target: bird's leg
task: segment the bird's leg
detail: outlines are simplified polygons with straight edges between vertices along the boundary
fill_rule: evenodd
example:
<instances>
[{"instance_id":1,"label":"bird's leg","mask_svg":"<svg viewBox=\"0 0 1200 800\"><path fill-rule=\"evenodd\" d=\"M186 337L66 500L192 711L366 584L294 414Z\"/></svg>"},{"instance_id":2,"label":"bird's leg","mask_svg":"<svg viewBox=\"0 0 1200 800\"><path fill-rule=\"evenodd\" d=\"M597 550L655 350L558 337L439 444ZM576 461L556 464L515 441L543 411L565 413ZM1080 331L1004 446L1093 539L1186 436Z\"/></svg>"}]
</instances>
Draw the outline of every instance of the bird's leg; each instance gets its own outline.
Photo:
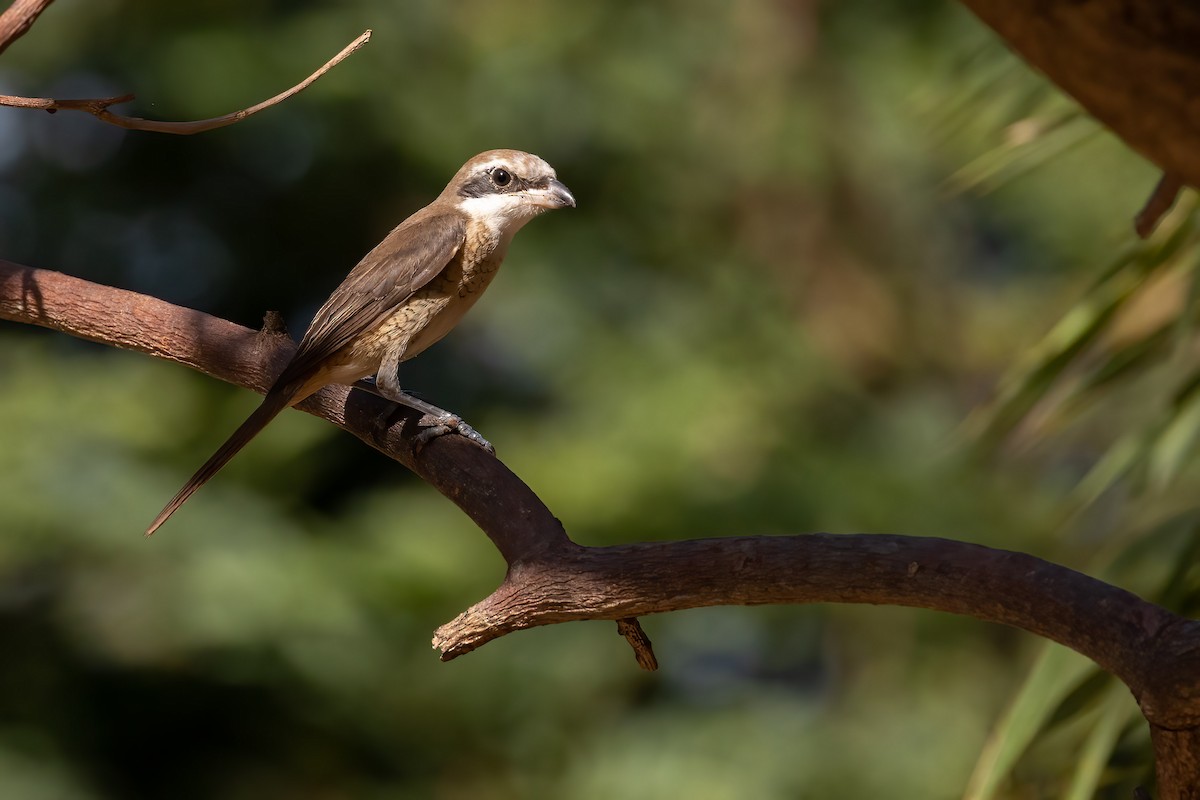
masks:
<instances>
[{"instance_id":1,"label":"bird's leg","mask_svg":"<svg viewBox=\"0 0 1200 800\"><path fill-rule=\"evenodd\" d=\"M400 387L398 379L398 368L404 347L394 347L387 352L374 379L373 390L382 397L420 412L425 416L419 421L423 429L414 439L418 449L436 437L450 433L457 433L467 438L489 452L494 453L494 447L472 427L458 416L404 392ZM394 422L394 413L390 413L381 421L384 431ZM363 380L358 385L368 389Z\"/></svg>"}]
</instances>

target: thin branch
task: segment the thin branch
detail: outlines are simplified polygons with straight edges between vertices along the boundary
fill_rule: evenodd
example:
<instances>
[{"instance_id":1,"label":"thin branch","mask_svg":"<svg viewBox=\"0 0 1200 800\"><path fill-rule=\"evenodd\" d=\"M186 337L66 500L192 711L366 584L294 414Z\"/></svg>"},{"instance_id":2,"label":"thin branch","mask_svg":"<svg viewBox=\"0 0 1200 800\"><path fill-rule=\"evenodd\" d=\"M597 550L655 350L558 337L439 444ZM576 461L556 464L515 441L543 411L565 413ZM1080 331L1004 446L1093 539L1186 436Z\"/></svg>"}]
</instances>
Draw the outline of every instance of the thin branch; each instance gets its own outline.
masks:
<instances>
[{"instance_id":1,"label":"thin branch","mask_svg":"<svg viewBox=\"0 0 1200 800\"><path fill-rule=\"evenodd\" d=\"M574 620L620 620L697 606L835 602L905 605L956 613L1022 628L1079 651L1128 684L1150 725L1158 762L1159 792L1162 800L1183 800L1200 782L1200 622L1185 619L1116 587L1031 556L948 540L886 535L811 535L706 539L591 547L576 545L533 491L493 456L458 436L439 437L416 453L410 433L416 414L401 413L398 422L380 434L378 420L395 415L395 407L374 395L329 386L301 404L300 409L334 423L411 469L465 511L487 534L510 566L503 582L493 594L438 630L435 641L447 660L515 630ZM294 350L293 341L272 327L262 333L146 296L0 261L0 318L36 325L185 364L212 376L263 393Z\"/></svg>"},{"instance_id":2,"label":"thin branch","mask_svg":"<svg viewBox=\"0 0 1200 800\"><path fill-rule=\"evenodd\" d=\"M79 99L57 99L0 95L0 105L12 107L44 110L53 114L59 110L79 110L95 115L104 114L109 106L132 101L136 97L132 93L109 98Z\"/></svg>"},{"instance_id":3,"label":"thin branch","mask_svg":"<svg viewBox=\"0 0 1200 800\"><path fill-rule=\"evenodd\" d=\"M1184 182L1177 176L1169 174L1164 174L1144 206L1135 218L1135 230L1139 237L1143 239L1148 238L1155 228L1160 220L1172 207L1179 193L1184 186Z\"/></svg>"},{"instance_id":4,"label":"thin branch","mask_svg":"<svg viewBox=\"0 0 1200 800\"><path fill-rule=\"evenodd\" d=\"M159 121L120 115L109 110L110 106L131 101L135 96L130 94L109 98L85 99L63 99L20 97L0 95L0 106L39 109L53 113L59 110L70 110L81 111L91 114L102 121L125 129L185 135L200 133L231 125L286 100L305 89L350 55L369 42L373 31L367 30L306 79L287 90L253 106L217 117L197 121L181 122Z\"/></svg>"},{"instance_id":5,"label":"thin branch","mask_svg":"<svg viewBox=\"0 0 1200 800\"><path fill-rule=\"evenodd\" d=\"M0 53L4 52L11 44L27 32L42 12L51 4L54 0L15 0L12 4L0 17Z\"/></svg>"}]
</instances>

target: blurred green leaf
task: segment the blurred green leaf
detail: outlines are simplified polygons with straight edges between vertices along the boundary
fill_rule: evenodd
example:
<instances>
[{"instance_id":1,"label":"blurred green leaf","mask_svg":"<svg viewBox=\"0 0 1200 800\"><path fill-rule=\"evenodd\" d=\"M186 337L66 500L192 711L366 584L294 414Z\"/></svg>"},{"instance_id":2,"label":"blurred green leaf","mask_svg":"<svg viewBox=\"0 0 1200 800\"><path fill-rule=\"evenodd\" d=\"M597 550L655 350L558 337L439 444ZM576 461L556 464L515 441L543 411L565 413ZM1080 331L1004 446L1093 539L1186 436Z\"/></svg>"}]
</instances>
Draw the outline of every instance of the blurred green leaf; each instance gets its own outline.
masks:
<instances>
[{"instance_id":1,"label":"blurred green leaf","mask_svg":"<svg viewBox=\"0 0 1200 800\"><path fill-rule=\"evenodd\" d=\"M948 188L955 192L994 190L1000 186L1042 166L1049 161L1101 131L1095 122L1074 108L1050 119L1030 118L1014 122L1009 128L1008 141L983 154L957 170L947 181Z\"/></svg>"},{"instance_id":2,"label":"blurred green leaf","mask_svg":"<svg viewBox=\"0 0 1200 800\"><path fill-rule=\"evenodd\" d=\"M1109 679L1104 695L1097 704L1096 717L1085 740L1068 787L1063 796L1064 800L1091 800L1103 783L1105 770L1121 733L1138 715L1137 707L1127 687L1114 679Z\"/></svg>"},{"instance_id":3,"label":"blurred green leaf","mask_svg":"<svg viewBox=\"0 0 1200 800\"><path fill-rule=\"evenodd\" d=\"M976 764L963 800L989 800L997 796L1019 758L1039 735L1061 701L1090 674L1093 666L1089 660L1061 646L1045 644L1019 691L1015 694L1007 710L992 732Z\"/></svg>"},{"instance_id":4,"label":"blurred green leaf","mask_svg":"<svg viewBox=\"0 0 1200 800\"><path fill-rule=\"evenodd\" d=\"M1162 491L1174 478L1187 459L1192 455L1200 426L1200 377L1199 372L1189 378L1172 408L1172 413L1154 442L1147 456L1148 481L1151 491Z\"/></svg>"}]
</instances>

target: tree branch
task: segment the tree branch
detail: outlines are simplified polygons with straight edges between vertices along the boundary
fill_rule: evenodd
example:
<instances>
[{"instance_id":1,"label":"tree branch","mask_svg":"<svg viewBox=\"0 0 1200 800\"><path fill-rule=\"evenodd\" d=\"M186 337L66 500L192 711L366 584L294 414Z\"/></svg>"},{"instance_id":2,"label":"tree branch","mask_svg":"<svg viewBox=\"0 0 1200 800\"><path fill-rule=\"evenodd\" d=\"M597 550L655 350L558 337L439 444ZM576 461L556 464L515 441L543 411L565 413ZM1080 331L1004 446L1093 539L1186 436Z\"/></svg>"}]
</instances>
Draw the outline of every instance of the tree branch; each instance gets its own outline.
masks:
<instances>
[{"instance_id":1,"label":"tree branch","mask_svg":"<svg viewBox=\"0 0 1200 800\"><path fill-rule=\"evenodd\" d=\"M509 564L506 578L493 594L437 630L434 643L447 661L515 630L585 618L615 620L647 667L654 662L648 640L629 621L638 616L700 606L835 602L905 605L949 612L1014 626L1051 639L1090 658L1128 684L1150 724L1159 761L1159 794L1166 800L1196 797L1189 787L1200 785L1200 625L1106 583L1031 556L942 539L881 535L811 535L707 539L594 547L577 546L534 492L497 459L461 437L441 436L416 453L410 434L417 414L408 413L381 435L377 421L395 408L377 396L328 386L299 407L342 427L384 454L408 466L466 512L482 528ZM269 326L263 333L142 295L0 260L0 319L36 325L184 364L212 376L262 393L294 350L294 342Z\"/></svg>"},{"instance_id":2,"label":"tree branch","mask_svg":"<svg viewBox=\"0 0 1200 800\"><path fill-rule=\"evenodd\" d=\"M307 78L289 89L251 107L217 117L197 121L179 122L158 121L116 114L109 110L110 106L131 101L135 95L129 94L111 98L75 99L35 98L0 95L0 106L37 109L53 113L59 110L76 110L91 114L101 121L127 129L183 135L201 133L230 125L286 100L305 89L350 55L370 41L372 30L367 30Z\"/></svg>"},{"instance_id":3,"label":"tree branch","mask_svg":"<svg viewBox=\"0 0 1200 800\"><path fill-rule=\"evenodd\" d=\"M41 13L51 4L54 0L15 0L12 4L0 17L0 53L28 31Z\"/></svg>"},{"instance_id":4,"label":"tree branch","mask_svg":"<svg viewBox=\"0 0 1200 800\"><path fill-rule=\"evenodd\" d=\"M909 536L808 534L795 536L718 538L598 547L564 546L513 568L498 591L437 631L434 642L448 660L514 630L576 619L618 619L703 606L835 602L901 605L951 612L1022 628L1085 654L1141 694L1146 652L1112 645L1117 642L1146 646L1179 618L1169 612L1108 584L1028 555L954 541Z\"/></svg>"},{"instance_id":5,"label":"tree branch","mask_svg":"<svg viewBox=\"0 0 1200 800\"><path fill-rule=\"evenodd\" d=\"M1164 182L1200 187L1200 105L1194 101L1200 79L1200 6L1189 0L1087 0L962 0L964 4L1002 37L1026 61L1080 103L1093 116L1165 173ZM1139 234L1152 225L1151 216L1144 212L1138 218Z\"/></svg>"}]
</instances>

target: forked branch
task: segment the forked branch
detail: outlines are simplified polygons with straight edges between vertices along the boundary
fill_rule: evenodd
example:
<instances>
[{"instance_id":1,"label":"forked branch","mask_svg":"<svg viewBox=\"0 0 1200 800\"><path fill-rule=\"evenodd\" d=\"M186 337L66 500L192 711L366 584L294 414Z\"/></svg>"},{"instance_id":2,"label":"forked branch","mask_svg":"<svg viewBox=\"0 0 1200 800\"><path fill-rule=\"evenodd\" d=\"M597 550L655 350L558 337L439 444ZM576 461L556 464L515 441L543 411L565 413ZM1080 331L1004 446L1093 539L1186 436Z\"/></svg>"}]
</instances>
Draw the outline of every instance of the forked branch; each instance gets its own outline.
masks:
<instances>
[{"instance_id":1,"label":"forked branch","mask_svg":"<svg viewBox=\"0 0 1200 800\"><path fill-rule=\"evenodd\" d=\"M52 113L61 110L82 111L91 114L101 121L126 129L183 135L189 135L209 131L236 123L286 100L305 89L370 40L372 31L367 29L341 51L304 80L283 92L250 107L212 118L194 121L176 122L152 120L118 114L110 110L111 106L131 101L135 96L131 94L108 98L80 99L57 99L0 95L0 106L45 110Z\"/></svg>"}]
</instances>

